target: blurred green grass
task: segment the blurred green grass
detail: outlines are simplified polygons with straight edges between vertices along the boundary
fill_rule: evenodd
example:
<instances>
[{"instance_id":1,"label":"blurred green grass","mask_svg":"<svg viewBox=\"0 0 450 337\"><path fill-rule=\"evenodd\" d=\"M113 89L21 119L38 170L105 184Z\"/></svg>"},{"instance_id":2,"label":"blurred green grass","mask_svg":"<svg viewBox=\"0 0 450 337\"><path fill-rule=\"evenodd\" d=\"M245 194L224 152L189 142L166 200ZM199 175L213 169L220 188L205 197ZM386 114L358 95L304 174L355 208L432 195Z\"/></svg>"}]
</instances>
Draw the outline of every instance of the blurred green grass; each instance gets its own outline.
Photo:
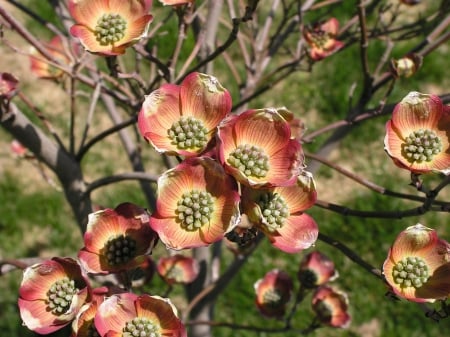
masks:
<instances>
[{"instance_id":1,"label":"blurred green grass","mask_svg":"<svg viewBox=\"0 0 450 337\"><path fill-rule=\"evenodd\" d=\"M30 191L14 171L7 171L0 179L0 257L5 258L41 256L45 257L75 255L82 245L81 236L61 192L48 188ZM416 304L392 301L385 297L386 288L381 282L336 250L319 241L315 248L332 257L341 275L333 284L348 293L353 323L349 330L319 329L314 336L395 336L420 337L445 336L450 328L449 319L436 323L427 318ZM359 68L348 68L349 60L359 59L357 45L316 64L311 74L296 74L290 77L286 85L277 86L273 94L266 95L251 102L251 107L286 106L305 121L309 130L314 130L334 120L345 117L349 104L348 93L353 83L360 81ZM399 231L418 222L437 229L443 237L450 238L450 232L445 221L448 215L432 213L410 218L392 220L360 218L340 215L315 207L308 212L316 219L322 232L346 244L375 267L381 267L390 245ZM218 300L216 311L217 320L255 326L280 327L282 323L260 317L254 305L253 283L272 268L283 269L295 279L298 266L303 254L287 255L275 249L265 240ZM399 169L395 169L383 150L384 124L387 116L360 125L342 142L336 162L346 166L389 189L413 192L412 187L408 187L409 174ZM353 209L395 211L410 208L416 204L386 197L356 186L346 179L338 179L332 170L322 167L316 175L316 181L329 198L333 191L343 188L349 192L344 204ZM450 79L442 69L448 69L448 56L445 50L438 50L426 59L420 71L412 78L399 80L389 100L394 103L411 91L443 93L450 87ZM16 303L21 274L19 270L0 277L0 329L4 336L34 336L20 322ZM143 205L144 201L136 183L121 183L101 190L94 197L94 203L108 207L114 207L121 202L128 201ZM227 328L213 328L214 336L221 337L235 336L250 337L278 336L293 337L296 333L271 334L232 330ZM301 329L307 326L311 318L308 296L294 317L294 326ZM115 172L113 163L106 163L107 157L94 153L83 165L92 165L101 161L100 173L107 174ZM383 51L383 44L370 44L371 65ZM165 285L157 279L149 287L154 294L165 292ZM415 41L407 41L394 50L393 55L401 55L413 45ZM311 144L305 144L305 149L312 152L318 149L326 134ZM354 9L354 3L349 1L339 9L341 17ZM41 9L51 21L51 7ZM152 42L166 46L162 36ZM176 26L169 25L168 34L176 33ZM230 255L225 253L223 264L229 263ZM180 296L184 292L178 287L173 295ZM67 336L67 330L56 335ZM357 86L355 98L361 89ZM170 53L170 48L160 53ZM430 179L430 184L435 184L436 180ZM220 78L220 67L216 76ZM230 88L237 94L237 88Z\"/></svg>"}]
</instances>

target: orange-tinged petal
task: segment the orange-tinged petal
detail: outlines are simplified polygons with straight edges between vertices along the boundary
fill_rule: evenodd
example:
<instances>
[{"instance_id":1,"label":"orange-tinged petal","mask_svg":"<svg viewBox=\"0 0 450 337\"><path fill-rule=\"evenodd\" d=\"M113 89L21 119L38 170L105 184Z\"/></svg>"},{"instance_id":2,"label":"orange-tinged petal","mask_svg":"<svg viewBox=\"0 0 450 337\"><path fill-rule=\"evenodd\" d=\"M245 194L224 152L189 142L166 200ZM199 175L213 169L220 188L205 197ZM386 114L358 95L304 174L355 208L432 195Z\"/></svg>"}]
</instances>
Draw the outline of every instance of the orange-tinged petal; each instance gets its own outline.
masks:
<instances>
[{"instance_id":1,"label":"orange-tinged petal","mask_svg":"<svg viewBox=\"0 0 450 337\"><path fill-rule=\"evenodd\" d=\"M432 130L437 129L438 124L443 115L443 106L441 101L438 96L424 94L416 92L410 92L407 96L403 98L401 102L397 104L392 114L392 122L395 127L401 134L402 138L406 137L412 132L419 129L430 129Z\"/></svg>"},{"instance_id":2,"label":"orange-tinged petal","mask_svg":"<svg viewBox=\"0 0 450 337\"><path fill-rule=\"evenodd\" d=\"M151 6L152 2L151 0L130 0L126 1L120 0L109 0L109 4L110 12L122 14L122 13L127 14L127 18L134 19L139 17L148 12Z\"/></svg>"},{"instance_id":3,"label":"orange-tinged petal","mask_svg":"<svg viewBox=\"0 0 450 337\"><path fill-rule=\"evenodd\" d=\"M330 19L321 25L321 30L328 33L333 34L331 35L335 36L338 34L339 28L339 21L335 18L330 18Z\"/></svg>"},{"instance_id":4,"label":"orange-tinged petal","mask_svg":"<svg viewBox=\"0 0 450 337\"><path fill-rule=\"evenodd\" d=\"M146 35L149 25L153 19L153 15L146 15L138 18L132 22L130 22L126 30L123 38L117 42L116 46L123 46L127 47L133 44L138 40Z\"/></svg>"},{"instance_id":5,"label":"orange-tinged petal","mask_svg":"<svg viewBox=\"0 0 450 337\"><path fill-rule=\"evenodd\" d=\"M70 0L68 4L69 11L71 15L78 24L84 25L90 28L90 29L94 29L100 16L105 13L109 13L109 1L101 0Z\"/></svg>"},{"instance_id":6,"label":"orange-tinged petal","mask_svg":"<svg viewBox=\"0 0 450 337\"><path fill-rule=\"evenodd\" d=\"M398 261L406 257L411 256L415 256L423 251L425 255L429 250L433 249L438 242L438 239L436 231L421 224L417 224L409 227L400 233L397 237L393 245L391 254L394 261Z\"/></svg>"},{"instance_id":7,"label":"orange-tinged petal","mask_svg":"<svg viewBox=\"0 0 450 337\"><path fill-rule=\"evenodd\" d=\"M182 82L180 90L180 97L183 116L192 116L202 121L209 132L214 129L220 122L231 110L231 97L229 93L219 82L216 78L210 75L199 73L191 73Z\"/></svg>"},{"instance_id":8,"label":"orange-tinged petal","mask_svg":"<svg viewBox=\"0 0 450 337\"><path fill-rule=\"evenodd\" d=\"M137 317L137 314L134 301L139 297L137 295L130 293L124 293L120 294L112 295L99 305L94 320L97 330L101 336L105 336L108 331L122 332L127 322L131 321L133 318Z\"/></svg>"},{"instance_id":9,"label":"orange-tinged petal","mask_svg":"<svg viewBox=\"0 0 450 337\"><path fill-rule=\"evenodd\" d=\"M28 329L40 334L48 334L56 331L62 328L70 323L70 321L63 323L55 323L55 316L48 310L44 300L26 301L19 298L18 300L18 304L21 309L20 314L22 320Z\"/></svg>"},{"instance_id":10,"label":"orange-tinged petal","mask_svg":"<svg viewBox=\"0 0 450 337\"><path fill-rule=\"evenodd\" d=\"M289 124L277 113L275 109L263 109L259 110L249 110L241 114L236 120L234 127L233 133L235 136L237 146L244 144L251 144L263 148L267 155L271 156L271 155L287 145L290 135L290 131Z\"/></svg>"},{"instance_id":11,"label":"orange-tinged petal","mask_svg":"<svg viewBox=\"0 0 450 337\"><path fill-rule=\"evenodd\" d=\"M177 316L177 310L169 299L157 296L141 295L136 303L137 314L141 317L146 317L154 321L160 326L162 335L182 337L186 336L185 328Z\"/></svg>"},{"instance_id":12,"label":"orange-tinged petal","mask_svg":"<svg viewBox=\"0 0 450 337\"><path fill-rule=\"evenodd\" d=\"M287 253L296 253L300 251L311 247L316 242L318 235L318 227L313 218L306 214L298 214L290 215L283 225L281 229L279 229L274 233L266 233L273 246Z\"/></svg>"}]
</instances>

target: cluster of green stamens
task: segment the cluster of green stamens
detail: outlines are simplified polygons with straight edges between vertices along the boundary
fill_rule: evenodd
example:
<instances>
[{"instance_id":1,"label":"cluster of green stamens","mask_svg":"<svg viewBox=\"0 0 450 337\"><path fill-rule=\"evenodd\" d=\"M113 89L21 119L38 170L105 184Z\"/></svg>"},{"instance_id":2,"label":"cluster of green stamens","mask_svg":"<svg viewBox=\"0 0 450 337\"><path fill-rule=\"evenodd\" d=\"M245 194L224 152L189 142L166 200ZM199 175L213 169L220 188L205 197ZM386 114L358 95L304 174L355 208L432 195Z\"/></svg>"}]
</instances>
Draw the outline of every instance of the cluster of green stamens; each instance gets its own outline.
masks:
<instances>
[{"instance_id":1,"label":"cluster of green stamens","mask_svg":"<svg viewBox=\"0 0 450 337\"><path fill-rule=\"evenodd\" d=\"M174 144L180 149L196 149L203 148L206 144L208 140L207 137L208 132L203 123L203 122L193 117L181 117L178 121L174 123L168 131L168 136L172 142Z\"/></svg>"},{"instance_id":2,"label":"cluster of green stamens","mask_svg":"<svg viewBox=\"0 0 450 337\"><path fill-rule=\"evenodd\" d=\"M178 218L181 222L181 227L188 231L194 231L209 223L214 211L214 199L209 192L205 191L192 190L192 191L184 193L178 202L176 211Z\"/></svg>"},{"instance_id":3,"label":"cluster of green stamens","mask_svg":"<svg viewBox=\"0 0 450 337\"><path fill-rule=\"evenodd\" d=\"M104 46L113 44L117 42L122 39L125 35L125 31L127 26L127 22L118 14L110 14L105 14L98 20L95 28L95 32L96 38L99 43Z\"/></svg>"},{"instance_id":4,"label":"cluster of green stamens","mask_svg":"<svg viewBox=\"0 0 450 337\"><path fill-rule=\"evenodd\" d=\"M159 325L156 324L147 318L143 317L137 317L126 323L126 326L124 327L122 337L161 337L161 333Z\"/></svg>"},{"instance_id":5,"label":"cluster of green stamens","mask_svg":"<svg viewBox=\"0 0 450 337\"><path fill-rule=\"evenodd\" d=\"M246 145L240 145L233 151L229 155L227 160L230 165L236 168L243 173L246 177L254 177L261 178L266 176L268 172L269 168L269 159L262 149L256 146L252 145L244 144Z\"/></svg>"},{"instance_id":6,"label":"cluster of green stamens","mask_svg":"<svg viewBox=\"0 0 450 337\"><path fill-rule=\"evenodd\" d=\"M402 149L406 157L411 163L415 162L419 162L419 163L427 161L428 162L432 160L435 155L439 154L442 150L442 144L441 140L433 131L429 130L419 129L419 130L412 132L409 136L405 138L405 142L402 146Z\"/></svg>"},{"instance_id":7,"label":"cluster of green stamens","mask_svg":"<svg viewBox=\"0 0 450 337\"><path fill-rule=\"evenodd\" d=\"M74 280L71 280L67 277L65 277L52 284L50 288L47 292L47 298L46 302L48 307L53 314L57 315L64 314L70 307L73 297L80 290L76 288Z\"/></svg>"},{"instance_id":8,"label":"cluster of green stamens","mask_svg":"<svg viewBox=\"0 0 450 337\"><path fill-rule=\"evenodd\" d=\"M282 196L277 193L266 193L261 196L258 204L261 210L262 216L267 229L271 232L273 232L282 227L285 221L289 216L290 214L288 206Z\"/></svg>"},{"instance_id":9,"label":"cluster of green stamens","mask_svg":"<svg viewBox=\"0 0 450 337\"><path fill-rule=\"evenodd\" d=\"M264 305L269 307L276 308L282 304L282 300L283 298L281 293L278 289L274 288L271 288L264 292L263 297L263 301Z\"/></svg>"},{"instance_id":10,"label":"cluster of green stamens","mask_svg":"<svg viewBox=\"0 0 450 337\"><path fill-rule=\"evenodd\" d=\"M393 269L393 278L395 283L399 284L401 288L412 287L419 288L427 281L429 276L428 267L424 261L424 260L418 257L408 257L403 259L396 264Z\"/></svg>"},{"instance_id":11,"label":"cluster of green stamens","mask_svg":"<svg viewBox=\"0 0 450 337\"><path fill-rule=\"evenodd\" d=\"M134 258L136 253L136 241L130 237L122 234L118 236L109 239L104 248L105 253L104 254L106 257L109 264L113 266L116 265L120 265L126 263Z\"/></svg>"},{"instance_id":12,"label":"cluster of green stamens","mask_svg":"<svg viewBox=\"0 0 450 337\"><path fill-rule=\"evenodd\" d=\"M320 48L323 49L331 38L331 35L328 33L324 31L320 30L315 30L310 33L310 38L314 44L315 45Z\"/></svg>"}]
</instances>

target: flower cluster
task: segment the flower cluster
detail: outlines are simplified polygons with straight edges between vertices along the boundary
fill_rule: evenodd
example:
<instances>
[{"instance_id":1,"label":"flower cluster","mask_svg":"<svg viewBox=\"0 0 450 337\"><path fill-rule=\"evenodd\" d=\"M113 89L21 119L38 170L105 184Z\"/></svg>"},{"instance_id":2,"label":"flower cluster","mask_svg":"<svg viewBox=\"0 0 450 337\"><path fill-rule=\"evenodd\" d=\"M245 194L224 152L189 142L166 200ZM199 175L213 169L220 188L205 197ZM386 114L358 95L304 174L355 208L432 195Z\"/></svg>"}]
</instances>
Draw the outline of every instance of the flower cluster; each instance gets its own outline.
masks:
<instances>
[{"instance_id":1,"label":"flower cluster","mask_svg":"<svg viewBox=\"0 0 450 337\"><path fill-rule=\"evenodd\" d=\"M448 297L450 293L450 244L444 240L438 238L436 231L421 224L418 224L407 228L399 234L389 251L387 258L383 266L383 274L392 292L399 297L416 302L433 302L438 299L444 299Z\"/></svg>"},{"instance_id":2,"label":"flower cluster","mask_svg":"<svg viewBox=\"0 0 450 337\"><path fill-rule=\"evenodd\" d=\"M298 280L300 284L293 309L305 298L305 292L309 290L313 290L311 304L316 317L316 321L328 326L338 328L345 328L350 324L351 318L348 312L348 302L347 295L343 292L327 284L339 276L334 267L334 263L326 256L318 251L314 251L304 257L300 264L298 272ZM285 272L275 269L270 271L261 279L256 282L254 286L256 294L256 305L260 313L266 317L279 319L283 318L286 314L289 302L291 299L294 288L294 280Z\"/></svg>"},{"instance_id":3,"label":"flower cluster","mask_svg":"<svg viewBox=\"0 0 450 337\"><path fill-rule=\"evenodd\" d=\"M147 211L129 203L124 203L113 209L103 209L91 214L84 238L85 247L81 249L78 255L79 262L70 258L55 258L33 265L25 270L19 293L19 309L22 320L29 329L41 334L49 334L72 323L72 336L167 336L182 337L186 336L186 330L177 315L177 311L169 299L157 296L143 295L139 296L116 286L92 288L88 275L104 275L109 274L123 276L139 267L148 265L148 256L157 241L157 234L149 227L149 215Z\"/></svg>"},{"instance_id":4,"label":"flower cluster","mask_svg":"<svg viewBox=\"0 0 450 337\"><path fill-rule=\"evenodd\" d=\"M286 109L264 109L248 110L240 114L231 114L231 96L215 77L200 73L191 73L179 85L165 84L146 97L138 116L139 133L159 152L168 155L175 155L183 159L177 166L162 174L158 180L157 201L156 209L150 219L150 225L158 234L162 242L170 249L183 249L205 246L220 240L227 234L228 238L242 236L235 231L244 227L241 221L244 215L247 220L245 231L251 228L266 234L274 246L286 252L293 253L309 247L315 242L318 234L317 223L303 212L315 203L316 193L313 177L305 170L300 139L302 124Z\"/></svg>"}]
</instances>

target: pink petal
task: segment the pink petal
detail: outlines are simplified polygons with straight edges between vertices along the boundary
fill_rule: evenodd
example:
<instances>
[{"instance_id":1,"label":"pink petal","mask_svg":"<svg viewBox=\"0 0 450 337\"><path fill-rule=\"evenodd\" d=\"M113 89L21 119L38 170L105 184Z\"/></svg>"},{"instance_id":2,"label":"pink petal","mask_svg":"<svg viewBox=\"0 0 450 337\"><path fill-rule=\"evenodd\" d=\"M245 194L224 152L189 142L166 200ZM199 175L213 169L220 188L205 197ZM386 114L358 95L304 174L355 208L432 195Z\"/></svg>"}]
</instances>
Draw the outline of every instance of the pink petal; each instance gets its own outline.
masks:
<instances>
[{"instance_id":1,"label":"pink petal","mask_svg":"<svg viewBox=\"0 0 450 337\"><path fill-rule=\"evenodd\" d=\"M283 226L278 232L277 234L268 234L266 233L273 246L287 253L296 253L312 246L318 238L318 227L314 219L305 213L297 215L291 215L286 221Z\"/></svg>"},{"instance_id":2,"label":"pink petal","mask_svg":"<svg viewBox=\"0 0 450 337\"><path fill-rule=\"evenodd\" d=\"M200 73L195 72L187 76L181 84L180 95L182 111L182 116L192 116L202 121L209 132L214 129L220 122L231 110L231 96L227 90L221 85L215 77Z\"/></svg>"}]
</instances>

